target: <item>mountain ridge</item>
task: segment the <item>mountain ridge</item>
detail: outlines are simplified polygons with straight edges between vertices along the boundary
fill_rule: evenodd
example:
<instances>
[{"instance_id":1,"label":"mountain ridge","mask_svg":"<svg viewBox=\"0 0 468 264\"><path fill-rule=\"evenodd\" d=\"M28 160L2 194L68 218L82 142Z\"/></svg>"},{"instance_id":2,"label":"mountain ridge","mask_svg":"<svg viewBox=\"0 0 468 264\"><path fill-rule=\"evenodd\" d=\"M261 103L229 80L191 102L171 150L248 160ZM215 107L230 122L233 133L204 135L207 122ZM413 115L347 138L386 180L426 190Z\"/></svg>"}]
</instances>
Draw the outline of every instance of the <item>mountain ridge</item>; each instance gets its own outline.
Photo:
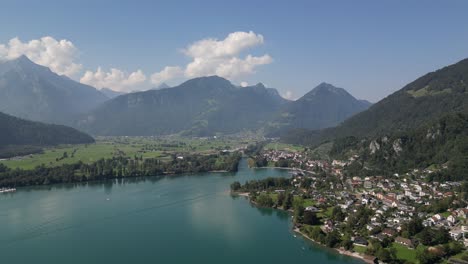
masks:
<instances>
[{"instance_id":1,"label":"mountain ridge","mask_svg":"<svg viewBox=\"0 0 468 264\"><path fill-rule=\"evenodd\" d=\"M70 144L93 143L94 139L90 136L73 128L61 125L47 124L39 122L22 119L6 114L0 112L0 155L4 154L2 150L11 146L44 146L64 144Z\"/></svg>"},{"instance_id":2,"label":"mountain ridge","mask_svg":"<svg viewBox=\"0 0 468 264\"><path fill-rule=\"evenodd\" d=\"M283 137L284 141L292 143L299 143L313 145L317 145L324 141L342 137L353 136L365 137L383 135L390 132L404 131L415 128L433 120L437 119L448 113L453 113L457 112L468 113L468 58L458 62L435 71L426 74L418 78L397 91L371 106L365 111L359 113L349 118L336 127L313 131L309 130L296 130Z\"/></svg>"},{"instance_id":3,"label":"mountain ridge","mask_svg":"<svg viewBox=\"0 0 468 264\"><path fill-rule=\"evenodd\" d=\"M60 76L54 73L47 67L36 64L23 55L16 59L7 61L0 63L0 111L19 117L31 120L44 122L66 124L77 114L87 112L108 99L105 95L101 93L93 87L79 83L65 76Z\"/></svg>"}]
</instances>

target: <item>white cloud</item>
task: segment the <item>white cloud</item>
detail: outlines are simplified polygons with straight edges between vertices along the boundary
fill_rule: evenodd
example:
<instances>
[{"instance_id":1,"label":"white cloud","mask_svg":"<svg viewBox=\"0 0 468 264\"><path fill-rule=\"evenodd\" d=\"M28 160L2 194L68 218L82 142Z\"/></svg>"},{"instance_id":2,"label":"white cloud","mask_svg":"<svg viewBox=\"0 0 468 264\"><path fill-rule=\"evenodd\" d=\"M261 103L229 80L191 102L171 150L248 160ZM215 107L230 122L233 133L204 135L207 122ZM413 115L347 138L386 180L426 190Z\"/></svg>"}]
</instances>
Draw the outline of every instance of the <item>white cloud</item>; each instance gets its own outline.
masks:
<instances>
[{"instance_id":1,"label":"white cloud","mask_svg":"<svg viewBox=\"0 0 468 264\"><path fill-rule=\"evenodd\" d=\"M243 87L247 87L248 86L248 82L243 81L243 82L240 83L240 86Z\"/></svg>"},{"instance_id":2,"label":"white cloud","mask_svg":"<svg viewBox=\"0 0 468 264\"><path fill-rule=\"evenodd\" d=\"M295 99L293 94L292 91L288 90L283 94L283 96L284 98L289 100L293 100Z\"/></svg>"},{"instance_id":3,"label":"white cloud","mask_svg":"<svg viewBox=\"0 0 468 264\"><path fill-rule=\"evenodd\" d=\"M155 73L151 75L151 83L157 85L169 80L183 76L183 70L181 67L177 66L166 66L162 71Z\"/></svg>"},{"instance_id":4,"label":"white cloud","mask_svg":"<svg viewBox=\"0 0 468 264\"><path fill-rule=\"evenodd\" d=\"M231 33L223 40L219 41L216 39L211 38L198 41L194 43L184 50L184 53L188 56L194 58L213 58L230 57L234 56L238 54L245 49L258 45L263 44L264 40L262 35L258 34L258 35L251 31L249 32L237 32Z\"/></svg>"},{"instance_id":5,"label":"white cloud","mask_svg":"<svg viewBox=\"0 0 468 264\"><path fill-rule=\"evenodd\" d=\"M245 59L241 59L234 57L227 61L220 63L217 67L215 73L220 76L230 79L232 79L242 75L255 73L255 67L261 65L269 64L272 62L272 58L268 55L264 55L260 57L255 57L248 55Z\"/></svg>"},{"instance_id":6,"label":"white cloud","mask_svg":"<svg viewBox=\"0 0 468 264\"><path fill-rule=\"evenodd\" d=\"M99 66L96 72L86 71L82 78L81 77L80 82L86 84L99 88L109 88L118 91L129 91L138 90L140 86L144 84L147 78L146 77L142 70L138 70L129 74L126 73L118 69L113 68L108 72L103 71Z\"/></svg>"},{"instance_id":7,"label":"white cloud","mask_svg":"<svg viewBox=\"0 0 468 264\"><path fill-rule=\"evenodd\" d=\"M160 72L153 73L149 79L140 69L131 73L127 73L117 68L113 68L106 72L100 67L95 71L88 70L80 77L80 82L99 88L105 87L121 91L138 90L149 87L149 82L156 85L173 79L190 78L212 75L217 75L232 80L240 81L241 77L255 73L257 68L262 65L270 64L273 60L271 56L267 54L256 56L247 53L248 49L264 44L264 37L251 31L247 32L232 32L225 38L221 40L210 38L199 40L189 45L182 51L191 61L185 65L164 67ZM0 60L12 60L24 54L35 63L48 67L55 73L68 76L72 78L78 78L83 66L76 62L79 52L72 42L66 39L58 40L49 36L45 36L39 39L34 39L24 43L18 38L14 38L5 44L0 44Z\"/></svg>"},{"instance_id":8,"label":"white cloud","mask_svg":"<svg viewBox=\"0 0 468 264\"><path fill-rule=\"evenodd\" d=\"M267 54L260 56L247 55L245 58L240 58L239 55L246 50L264 43L264 39L262 35L251 32L235 32L228 35L225 39L221 40L210 38L197 41L187 47L183 51L184 54L191 58L191 62L186 65L183 73L184 77L191 78L212 75L217 75L232 80L247 75L255 73L256 66L270 64L273 60L271 56ZM152 74L155 78L153 83L158 83L180 77L182 67L167 67L159 73Z\"/></svg>"},{"instance_id":9,"label":"white cloud","mask_svg":"<svg viewBox=\"0 0 468 264\"><path fill-rule=\"evenodd\" d=\"M25 55L35 63L48 67L55 73L62 75L72 76L80 71L83 65L73 62L76 60L78 52L76 48L72 42L65 39L59 40L49 36L46 36L39 39L31 40L28 42L23 42L18 38L14 38L9 41L8 44L0 44L0 60L9 60L14 59L22 55Z\"/></svg>"}]
</instances>

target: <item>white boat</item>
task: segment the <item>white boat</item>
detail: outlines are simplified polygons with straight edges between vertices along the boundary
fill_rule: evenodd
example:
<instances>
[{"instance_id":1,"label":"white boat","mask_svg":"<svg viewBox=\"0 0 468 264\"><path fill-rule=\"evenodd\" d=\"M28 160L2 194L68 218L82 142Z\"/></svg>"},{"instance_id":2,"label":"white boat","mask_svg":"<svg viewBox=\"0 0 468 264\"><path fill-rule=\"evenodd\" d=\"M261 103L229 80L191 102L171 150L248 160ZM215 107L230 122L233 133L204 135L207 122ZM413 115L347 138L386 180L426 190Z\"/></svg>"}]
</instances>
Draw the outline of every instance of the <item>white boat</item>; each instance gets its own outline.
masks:
<instances>
[{"instance_id":1,"label":"white boat","mask_svg":"<svg viewBox=\"0 0 468 264\"><path fill-rule=\"evenodd\" d=\"M15 192L16 190L16 188L0 188L0 193L6 193Z\"/></svg>"}]
</instances>

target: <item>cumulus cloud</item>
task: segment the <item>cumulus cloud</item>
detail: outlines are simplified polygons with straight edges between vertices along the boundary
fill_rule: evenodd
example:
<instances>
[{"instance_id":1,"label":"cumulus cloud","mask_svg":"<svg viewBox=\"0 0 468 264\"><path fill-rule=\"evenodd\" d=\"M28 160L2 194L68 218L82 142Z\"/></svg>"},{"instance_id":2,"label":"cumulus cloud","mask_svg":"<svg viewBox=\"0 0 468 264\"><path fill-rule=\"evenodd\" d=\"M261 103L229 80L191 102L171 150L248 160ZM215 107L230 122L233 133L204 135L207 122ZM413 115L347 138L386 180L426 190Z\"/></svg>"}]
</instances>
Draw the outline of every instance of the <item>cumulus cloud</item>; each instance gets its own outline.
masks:
<instances>
[{"instance_id":1,"label":"cumulus cloud","mask_svg":"<svg viewBox=\"0 0 468 264\"><path fill-rule=\"evenodd\" d=\"M216 39L210 38L198 41L197 41L186 48L183 52L188 56L194 58L214 58L229 57L234 56L238 54L245 49L258 45L263 44L264 40L263 36L250 31L251 32L238 32L230 33L225 39L220 41Z\"/></svg>"},{"instance_id":2,"label":"cumulus cloud","mask_svg":"<svg viewBox=\"0 0 468 264\"><path fill-rule=\"evenodd\" d=\"M8 44L0 44L0 60L9 60L14 59L22 55L26 55L31 60L36 63L50 68L55 73L62 75L72 76L80 71L83 65L75 63L78 52L76 48L72 42L65 39L59 40L49 36L46 36L39 39L31 40L28 42L23 42L18 38L14 38L9 41Z\"/></svg>"},{"instance_id":3,"label":"cumulus cloud","mask_svg":"<svg viewBox=\"0 0 468 264\"><path fill-rule=\"evenodd\" d=\"M155 73L151 75L151 80L152 84L156 84L154 85L160 84L166 81L183 76L183 70L181 67L177 66L166 66L162 71Z\"/></svg>"},{"instance_id":4,"label":"cumulus cloud","mask_svg":"<svg viewBox=\"0 0 468 264\"><path fill-rule=\"evenodd\" d=\"M289 100L293 100L295 99L293 94L292 91L288 90L283 94L283 96L284 98Z\"/></svg>"},{"instance_id":5,"label":"cumulus cloud","mask_svg":"<svg viewBox=\"0 0 468 264\"><path fill-rule=\"evenodd\" d=\"M249 49L264 44L264 38L261 34L257 34L252 31L246 32L239 31L228 34L224 39L207 38L195 42L182 49L182 53L191 60L185 65L164 67L160 72L153 73L148 79L141 70L129 73L116 68L106 71L99 67L96 71L88 70L80 77L80 82L99 88L109 88L120 91L127 91L148 88L150 82L156 85L175 79L201 77L199 76L217 75L235 81L240 81L241 77L255 73L258 66L272 63L273 58L267 54L256 56L246 53ZM24 42L15 37L5 44L0 44L0 60L10 60L25 55L34 62L47 67L57 74L66 75L72 78L78 78L83 66L76 62L79 54L78 50L72 42L66 39L58 40L49 36Z\"/></svg>"},{"instance_id":6,"label":"cumulus cloud","mask_svg":"<svg viewBox=\"0 0 468 264\"><path fill-rule=\"evenodd\" d=\"M80 82L86 84L99 88L109 88L118 91L126 91L137 90L140 85L144 84L147 78L146 77L142 70L138 70L129 74L118 69L113 68L108 72L103 71L99 66L96 72L86 71L82 78L81 77Z\"/></svg>"},{"instance_id":7,"label":"cumulus cloud","mask_svg":"<svg viewBox=\"0 0 468 264\"><path fill-rule=\"evenodd\" d=\"M191 62L188 63L183 70L183 76L189 78L212 75L217 75L231 80L236 79L245 75L253 74L258 66L263 65L270 64L273 60L271 56L267 54L260 56L254 56L249 54L243 58L240 57L240 54L250 48L264 44L264 37L251 31L249 32L234 32L229 34L225 39L221 40L210 38L194 42L181 51L187 56L191 58ZM175 78L182 77L181 69L184 67L167 67L160 72L153 74L152 82L155 84Z\"/></svg>"},{"instance_id":8,"label":"cumulus cloud","mask_svg":"<svg viewBox=\"0 0 468 264\"><path fill-rule=\"evenodd\" d=\"M243 81L243 82L240 83L240 86L243 87L247 87L248 86L248 82Z\"/></svg>"}]
</instances>

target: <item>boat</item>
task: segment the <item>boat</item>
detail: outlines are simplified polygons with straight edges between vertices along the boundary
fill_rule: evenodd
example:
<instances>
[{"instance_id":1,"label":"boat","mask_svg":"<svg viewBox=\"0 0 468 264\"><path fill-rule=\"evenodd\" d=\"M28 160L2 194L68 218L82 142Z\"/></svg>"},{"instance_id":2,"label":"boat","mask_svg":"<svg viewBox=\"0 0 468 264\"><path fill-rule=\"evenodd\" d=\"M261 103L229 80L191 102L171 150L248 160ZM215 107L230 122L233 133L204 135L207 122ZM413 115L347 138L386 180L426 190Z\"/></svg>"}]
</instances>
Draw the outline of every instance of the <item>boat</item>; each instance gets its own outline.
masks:
<instances>
[{"instance_id":1,"label":"boat","mask_svg":"<svg viewBox=\"0 0 468 264\"><path fill-rule=\"evenodd\" d=\"M16 190L16 188L0 188L0 193L6 193L15 192Z\"/></svg>"}]
</instances>

